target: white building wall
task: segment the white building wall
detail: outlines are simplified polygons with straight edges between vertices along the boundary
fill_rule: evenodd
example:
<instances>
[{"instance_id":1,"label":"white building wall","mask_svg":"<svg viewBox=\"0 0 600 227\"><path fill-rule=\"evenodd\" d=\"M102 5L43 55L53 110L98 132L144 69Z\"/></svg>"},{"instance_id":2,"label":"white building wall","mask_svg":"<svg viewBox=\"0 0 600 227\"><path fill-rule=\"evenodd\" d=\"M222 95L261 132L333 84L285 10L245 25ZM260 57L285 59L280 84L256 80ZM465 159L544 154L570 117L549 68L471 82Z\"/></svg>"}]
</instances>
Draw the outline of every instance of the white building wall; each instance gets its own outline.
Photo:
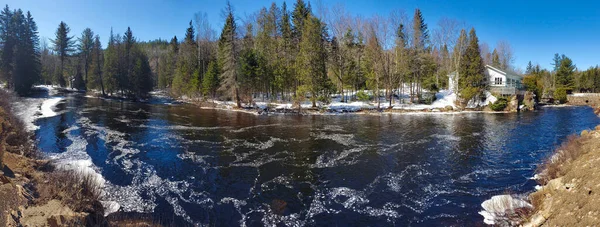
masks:
<instances>
[{"instance_id":1,"label":"white building wall","mask_svg":"<svg viewBox=\"0 0 600 227\"><path fill-rule=\"evenodd\" d=\"M490 86L506 86L507 82L506 80L507 80L506 76L496 71L486 67L486 74L488 77L488 82ZM496 78L500 78L502 80L502 84L496 84Z\"/></svg>"}]
</instances>

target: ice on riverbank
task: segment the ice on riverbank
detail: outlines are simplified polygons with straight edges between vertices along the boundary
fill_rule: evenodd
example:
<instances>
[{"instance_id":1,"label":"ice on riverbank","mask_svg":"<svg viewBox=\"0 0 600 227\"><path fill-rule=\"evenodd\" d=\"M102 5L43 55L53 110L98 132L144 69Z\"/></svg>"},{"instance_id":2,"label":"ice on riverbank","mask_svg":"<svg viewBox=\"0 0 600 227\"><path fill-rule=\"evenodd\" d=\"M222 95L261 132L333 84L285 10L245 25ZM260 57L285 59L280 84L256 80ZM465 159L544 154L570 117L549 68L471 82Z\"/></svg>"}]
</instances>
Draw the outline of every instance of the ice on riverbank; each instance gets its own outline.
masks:
<instances>
[{"instance_id":1,"label":"ice on riverbank","mask_svg":"<svg viewBox=\"0 0 600 227\"><path fill-rule=\"evenodd\" d=\"M64 99L60 97L54 97L56 98L51 98L46 100L41 104L40 111L41 114L39 118L52 117L57 115L57 114L54 110L55 106L61 101Z\"/></svg>"},{"instance_id":2,"label":"ice on riverbank","mask_svg":"<svg viewBox=\"0 0 600 227\"><path fill-rule=\"evenodd\" d=\"M479 212L484 218L484 223L491 225L499 225L508 224L512 226L519 223L521 220L518 216L518 210L523 209L531 209L534 207L532 205L522 199L516 198L510 195L497 195L485 201L481 205L483 210Z\"/></svg>"}]
</instances>

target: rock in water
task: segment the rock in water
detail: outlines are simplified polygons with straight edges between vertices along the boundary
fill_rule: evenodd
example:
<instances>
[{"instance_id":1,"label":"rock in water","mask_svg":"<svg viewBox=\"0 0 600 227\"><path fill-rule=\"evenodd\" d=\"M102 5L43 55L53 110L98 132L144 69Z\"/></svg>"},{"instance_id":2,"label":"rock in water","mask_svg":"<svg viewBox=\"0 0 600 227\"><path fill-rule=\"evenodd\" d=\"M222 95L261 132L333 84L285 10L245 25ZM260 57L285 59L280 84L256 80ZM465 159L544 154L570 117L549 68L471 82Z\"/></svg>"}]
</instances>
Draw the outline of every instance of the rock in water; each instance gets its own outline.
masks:
<instances>
[{"instance_id":1,"label":"rock in water","mask_svg":"<svg viewBox=\"0 0 600 227\"><path fill-rule=\"evenodd\" d=\"M529 91L528 91L524 93L523 104L524 107L520 110L525 111L532 111L536 109L537 108L537 104L535 101L535 95L533 92Z\"/></svg>"}]
</instances>

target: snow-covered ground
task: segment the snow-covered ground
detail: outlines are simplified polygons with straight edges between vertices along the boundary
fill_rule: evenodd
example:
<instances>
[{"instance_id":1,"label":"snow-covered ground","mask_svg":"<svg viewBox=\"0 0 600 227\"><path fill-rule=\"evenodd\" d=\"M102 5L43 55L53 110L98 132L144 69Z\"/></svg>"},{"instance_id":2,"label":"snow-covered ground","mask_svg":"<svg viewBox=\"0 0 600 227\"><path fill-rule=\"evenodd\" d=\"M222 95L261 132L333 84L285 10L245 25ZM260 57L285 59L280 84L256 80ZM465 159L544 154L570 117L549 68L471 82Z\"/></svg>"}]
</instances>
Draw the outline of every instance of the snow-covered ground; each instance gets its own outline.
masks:
<instances>
[{"instance_id":1,"label":"snow-covered ground","mask_svg":"<svg viewBox=\"0 0 600 227\"><path fill-rule=\"evenodd\" d=\"M382 97L380 97L380 108L391 108L395 110L422 111L437 111L450 107L454 110L459 109L456 105L457 96L454 92L447 90L443 90L435 94L436 100L430 104L417 104L407 103L409 95L407 94L402 94L398 97L394 98L392 105L390 106L389 101ZM321 102L317 103L317 108L327 110L332 113L351 112L357 112L363 110L371 110L376 109L377 103L373 101L360 101L342 102L340 93L332 96L331 103L327 104ZM292 109L293 104L290 102L266 102L255 102L255 106L251 106L244 104L243 107L248 108L256 108L264 110L268 108L277 110ZM489 103L493 103L498 99L491 94L492 93L486 91L486 97L484 101L477 100L469 102L467 108L475 108L487 106ZM232 109L236 106L236 103L232 101L220 101L212 100L211 102L216 104L217 108ZM302 109L311 108L313 103L306 101L301 104ZM354 95L349 93L345 95L346 99ZM371 94L370 90L364 93ZM404 100L404 104L400 102Z\"/></svg>"},{"instance_id":2,"label":"snow-covered ground","mask_svg":"<svg viewBox=\"0 0 600 227\"><path fill-rule=\"evenodd\" d=\"M59 97L53 97L49 98L24 98L24 100L13 104L15 109L20 111L16 111L15 114L25 122L27 130L32 131L39 129L34 123L36 119L56 116L55 107L65 98ZM45 85L34 86L35 89L46 90L49 95L53 95L57 92L54 87Z\"/></svg>"}]
</instances>

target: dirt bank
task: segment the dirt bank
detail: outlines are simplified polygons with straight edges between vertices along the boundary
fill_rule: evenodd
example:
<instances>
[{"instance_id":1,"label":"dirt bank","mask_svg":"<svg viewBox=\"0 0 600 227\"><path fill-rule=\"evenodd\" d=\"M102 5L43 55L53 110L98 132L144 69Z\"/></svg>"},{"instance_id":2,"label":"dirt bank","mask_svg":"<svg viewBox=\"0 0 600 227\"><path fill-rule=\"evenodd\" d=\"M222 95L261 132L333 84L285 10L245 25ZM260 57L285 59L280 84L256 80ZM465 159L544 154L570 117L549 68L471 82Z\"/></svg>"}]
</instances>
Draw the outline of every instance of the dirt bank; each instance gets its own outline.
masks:
<instances>
[{"instance_id":1,"label":"dirt bank","mask_svg":"<svg viewBox=\"0 0 600 227\"><path fill-rule=\"evenodd\" d=\"M572 136L556 150L555 154L542 165L538 171L537 180L543 186L537 191L528 196L534 208L533 212L527 216L524 226L596 226L600 225L600 179L600 125L595 130L583 131L580 136Z\"/></svg>"}]
</instances>

